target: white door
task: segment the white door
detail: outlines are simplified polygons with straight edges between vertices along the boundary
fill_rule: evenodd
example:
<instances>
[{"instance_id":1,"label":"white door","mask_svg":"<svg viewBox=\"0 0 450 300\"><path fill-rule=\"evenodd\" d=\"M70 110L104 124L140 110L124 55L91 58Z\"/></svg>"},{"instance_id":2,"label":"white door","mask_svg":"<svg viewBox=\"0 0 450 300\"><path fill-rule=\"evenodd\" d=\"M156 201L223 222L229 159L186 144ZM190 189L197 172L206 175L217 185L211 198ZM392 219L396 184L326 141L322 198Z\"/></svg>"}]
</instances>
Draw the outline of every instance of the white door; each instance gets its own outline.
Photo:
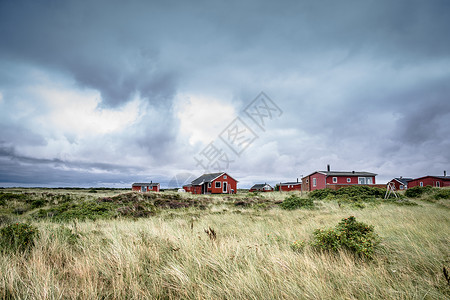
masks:
<instances>
[{"instance_id":1,"label":"white door","mask_svg":"<svg viewBox=\"0 0 450 300\"><path fill-rule=\"evenodd\" d=\"M223 193L227 193L227 182L223 182Z\"/></svg>"}]
</instances>

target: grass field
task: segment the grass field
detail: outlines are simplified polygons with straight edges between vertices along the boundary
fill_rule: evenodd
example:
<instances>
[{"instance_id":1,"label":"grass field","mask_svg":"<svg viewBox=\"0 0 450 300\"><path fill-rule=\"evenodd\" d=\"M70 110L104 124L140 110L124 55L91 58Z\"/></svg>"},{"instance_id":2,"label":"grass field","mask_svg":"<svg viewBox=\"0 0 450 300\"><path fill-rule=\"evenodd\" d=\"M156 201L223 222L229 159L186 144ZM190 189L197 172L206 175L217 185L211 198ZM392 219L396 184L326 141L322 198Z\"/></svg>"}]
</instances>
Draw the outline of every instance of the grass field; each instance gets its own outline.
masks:
<instances>
[{"instance_id":1,"label":"grass field","mask_svg":"<svg viewBox=\"0 0 450 300\"><path fill-rule=\"evenodd\" d=\"M2 189L0 193L9 195L0 199L0 227L16 222L27 222L38 228L40 234L31 250L23 253L3 251L0 257L0 297L24 299L210 299L450 299L450 286L443 273L443 268L450 269L450 219L448 198L435 199L430 195L399 202L367 199L357 205L329 197L323 200L314 200L315 208L287 210L281 209L279 205L290 193L244 194L222 196L178 194L165 192L149 196L112 190L72 190ZM340 220L354 215L357 220L373 226L381 240L373 259L364 259L344 250L337 252L321 252L309 245L314 229L334 227ZM300 251L293 251L291 246L294 241L305 241L305 247Z\"/></svg>"}]
</instances>

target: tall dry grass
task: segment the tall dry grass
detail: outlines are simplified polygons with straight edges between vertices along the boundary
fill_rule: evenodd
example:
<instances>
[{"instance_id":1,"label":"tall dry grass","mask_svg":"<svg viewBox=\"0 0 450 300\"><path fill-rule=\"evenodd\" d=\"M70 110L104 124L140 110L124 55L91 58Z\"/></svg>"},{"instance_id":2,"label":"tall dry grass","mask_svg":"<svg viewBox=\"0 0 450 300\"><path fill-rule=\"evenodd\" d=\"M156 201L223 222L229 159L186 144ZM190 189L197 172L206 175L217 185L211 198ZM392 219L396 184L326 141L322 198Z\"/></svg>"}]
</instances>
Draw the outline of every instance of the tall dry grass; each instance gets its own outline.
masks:
<instances>
[{"instance_id":1,"label":"tall dry grass","mask_svg":"<svg viewBox=\"0 0 450 300\"><path fill-rule=\"evenodd\" d=\"M30 253L21 255L0 255L0 297L24 299L145 299L385 299L450 299L450 289L442 273L443 266L449 266L450 218L448 209L425 201L419 206L405 206L383 205L357 210L341 208L334 202L323 202L319 209L287 211L276 209L265 210L218 208L214 210L203 211L191 209L164 212L159 216L137 220L120 220L58 224L47 222L36 223L41 232L37 245ZM316 252L308 246L300 254L291 250L290 245L296 239L308 240L315 228L335 226L341 219L353 215L359 220L375 226L375 230L384 240L373 261L361 260L346 252L335 254ZM208 227L217 233L216 239L210 238L205 232Z\"/></svg>"}]
</instances>

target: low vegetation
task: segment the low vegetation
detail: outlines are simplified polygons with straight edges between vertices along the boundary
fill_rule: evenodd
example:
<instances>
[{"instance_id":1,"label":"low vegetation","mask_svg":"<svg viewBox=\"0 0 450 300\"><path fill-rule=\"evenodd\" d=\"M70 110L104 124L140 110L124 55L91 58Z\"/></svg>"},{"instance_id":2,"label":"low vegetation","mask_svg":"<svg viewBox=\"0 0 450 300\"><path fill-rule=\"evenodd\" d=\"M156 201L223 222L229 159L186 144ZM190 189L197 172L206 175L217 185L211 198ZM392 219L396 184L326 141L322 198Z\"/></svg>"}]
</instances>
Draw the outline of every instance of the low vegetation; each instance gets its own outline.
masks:
<instances>
[{"instance_id":1,"label":"low vegetation","mask_svg":"<svg viewBox=\"0 0 450 300\"><path fill-rule=\"evenodd\" d=\"M304 194L294 193L269 193L226 195L194 195L171 192L159 193L137 193L102 189L72 190L4 189L0 194L0 298L5 299L95 299L99 298L114 299L299 299L400 299L450 299L450 288L443 270L450 270L449 230L450 222L448 189L434 190L413 198L402 195L400 199L417 205L400 205L397 199L384 200L375 190L362 190L360 195L353 190ZM362 203L365 207L358 207L353 203Z\"/></svg>"}]
</instances>

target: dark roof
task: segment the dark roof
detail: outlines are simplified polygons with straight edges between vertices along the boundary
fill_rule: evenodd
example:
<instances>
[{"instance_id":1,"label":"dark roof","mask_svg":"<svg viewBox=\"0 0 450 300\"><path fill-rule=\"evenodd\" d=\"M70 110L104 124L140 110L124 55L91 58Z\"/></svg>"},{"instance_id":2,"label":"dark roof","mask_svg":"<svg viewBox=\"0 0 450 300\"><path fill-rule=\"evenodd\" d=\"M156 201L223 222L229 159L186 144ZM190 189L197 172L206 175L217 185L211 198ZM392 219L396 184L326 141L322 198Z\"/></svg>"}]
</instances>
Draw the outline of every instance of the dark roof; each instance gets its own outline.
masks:
<instances>
[{"instance_id":1,"label":"dark roof","mask_svg":"<svg viewBox=\"0 0 450 300\"><path fill-rule=\"evenodd\" d=\"M295 185L303 183L301 182L283 182L285 183L281 183L281 185Z\"/></svg>"},{"instance_id":2,"label":"dark roof","mask_svg":"<svg viewBox=\"0 0 450 300\"><path fill-rule=\"evenodd\" d=\"M265 183L263 184L256 184L249 189L262 189L266 186L270 186L268 187L272 188L269 184Z\"/></svg>"},{"instance_id":3,"label":"dark roof","mask_svg":"<svg viewBox=\"0 0 450 300\"><path fill-rule=\"evenodd\" d=\"M225 174L225 172L222 172L218 173L214 173L204 174L199 177L191 182L192 185L200 185L204 183L208 183L213 181L215 179L223 174Z\"/></svg>"},{"instance_id":4,"label":"dark roof","mask_svg":"<svg viewBox=\"0 0 450 300\"><path fill-rule=\"evenodd\" d=\"M193 185L191 184L187 184L183 185L183 187L191 187Z\"/></svg>"},{"instance_id":5,"label":"dark roof","mask_svg":"<svg viewBox=\"0 0 450 300\"><path fill-rule=\"evenodd\" d=\"M157 186L161 184L157 183L154 183L150 182L152 183L133 183L132 186Z\"/></svg>"},{"instance_id":6,"label":"dark roof","mask_svg":"<svg viewBox=\"0 0 450 300\"><path fill-rule=\"evenodd\" d=\"M441 179L446 180L450 180L450 176L438 176L426 175L428 176L424 176L417 178L411 179L413 180L417 180L422 179L428 177L438 178Z\"/></svg>"},{"instance_id":7,"label":"dark roof","mask_svg":"<svg viewBox=\"0 0 450 300\"><path fill-rule=\"evenodd\" d=\"M321 173L328 176L376 176L377 174L369 172L365 172L347 171L329 171L331 172L325 171L317 171L310 174L311 175L315 173Z\"/></svg>"},{"instance_id":8,"label":"dark roof","mask_svg":"<svg viewBox=\"0 0 450 300\"><path fill-rule=\"evenodd\" d=\"M393 179L404 185L407 185L408 181L410 181L414 179L412 178L405 178L401 177L403 178L395 178Z\"/></svg>"}]
</instances>

